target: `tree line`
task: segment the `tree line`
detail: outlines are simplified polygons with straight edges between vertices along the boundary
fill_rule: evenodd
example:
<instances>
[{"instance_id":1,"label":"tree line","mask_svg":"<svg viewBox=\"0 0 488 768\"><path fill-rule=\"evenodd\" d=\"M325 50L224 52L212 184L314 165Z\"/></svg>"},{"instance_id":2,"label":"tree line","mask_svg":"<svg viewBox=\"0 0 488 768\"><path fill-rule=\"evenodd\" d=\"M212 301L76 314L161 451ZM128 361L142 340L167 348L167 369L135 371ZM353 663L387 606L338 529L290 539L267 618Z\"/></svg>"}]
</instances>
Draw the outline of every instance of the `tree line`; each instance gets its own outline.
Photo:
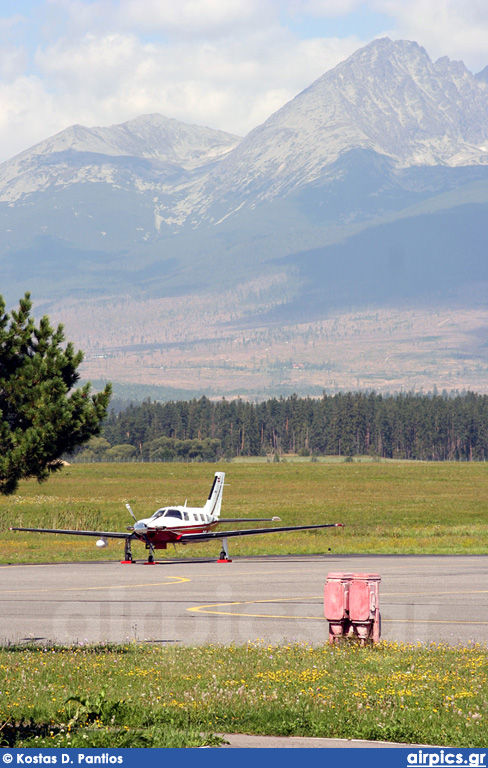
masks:
<instances>
[{"instance_id":1,"label":"tree line","mask_svg":"<svg viewBox=\"0 0 488 768\"><path fill-rule=\"evenodd\" d=\"M112 411L104 422L101 438L93 438L80 458L91 459L160 461L165 460L213 460L243 456L298 454L303 456L336 455L347 457L366 455L375 457L442 461L449 460L486 460L488 456L488 396L470 392L461 394L433 393L427 394L405 393L389 396L373 393L350 392L314 398L296 396L275 398L259 403L236 400L212 401L206 397L191 400L162 403L147 401L131 405L119 413Z\"/></svg>"}]
</instances>

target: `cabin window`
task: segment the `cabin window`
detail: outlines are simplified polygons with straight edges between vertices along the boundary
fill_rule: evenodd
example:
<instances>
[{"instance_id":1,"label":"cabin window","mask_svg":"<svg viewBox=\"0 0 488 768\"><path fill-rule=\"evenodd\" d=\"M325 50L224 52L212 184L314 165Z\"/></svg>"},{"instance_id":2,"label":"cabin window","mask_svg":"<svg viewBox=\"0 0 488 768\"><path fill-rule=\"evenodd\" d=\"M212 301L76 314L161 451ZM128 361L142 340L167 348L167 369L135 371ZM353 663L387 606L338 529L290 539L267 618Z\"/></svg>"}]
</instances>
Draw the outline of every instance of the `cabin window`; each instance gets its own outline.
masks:
<instances>
[{"instance_id":1,"label":"cabin window","mask_svg":"<svg viewBox=\"0 0 488 768\"><path fill-rule=\"evenodd\" d=\"M189 521L189 516L187 512L185 512L183 513L184 519L185 521Z\"/></svg>"}]
</instances>

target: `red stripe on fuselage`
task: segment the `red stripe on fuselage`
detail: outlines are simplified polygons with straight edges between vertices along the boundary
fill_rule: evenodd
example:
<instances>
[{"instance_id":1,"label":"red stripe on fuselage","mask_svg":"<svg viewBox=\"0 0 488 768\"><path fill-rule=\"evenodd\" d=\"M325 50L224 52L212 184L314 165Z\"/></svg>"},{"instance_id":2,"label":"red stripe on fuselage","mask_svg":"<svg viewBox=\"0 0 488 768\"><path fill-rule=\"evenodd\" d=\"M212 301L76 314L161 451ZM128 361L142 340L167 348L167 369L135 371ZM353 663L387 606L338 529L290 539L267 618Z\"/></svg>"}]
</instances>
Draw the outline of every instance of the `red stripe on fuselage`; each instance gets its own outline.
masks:
<instances>
[{"instance_id":1,"label":"red stripe on fuselage","mask_svg":"<svg viewBox=\"0 0 488 768\"><path fill-rule=\"evenodd\" d=\"M136 538L143 542L149 541L156 550L160 547L164 549L168 543L175 543L179 541L182 534L191 533L206 533L212 530L217 526L217 522L210 524L205 524L193 526L181 526L180 528L164 529L148 529L145 535L136 533Z\"/></svg>"}]
</instances>

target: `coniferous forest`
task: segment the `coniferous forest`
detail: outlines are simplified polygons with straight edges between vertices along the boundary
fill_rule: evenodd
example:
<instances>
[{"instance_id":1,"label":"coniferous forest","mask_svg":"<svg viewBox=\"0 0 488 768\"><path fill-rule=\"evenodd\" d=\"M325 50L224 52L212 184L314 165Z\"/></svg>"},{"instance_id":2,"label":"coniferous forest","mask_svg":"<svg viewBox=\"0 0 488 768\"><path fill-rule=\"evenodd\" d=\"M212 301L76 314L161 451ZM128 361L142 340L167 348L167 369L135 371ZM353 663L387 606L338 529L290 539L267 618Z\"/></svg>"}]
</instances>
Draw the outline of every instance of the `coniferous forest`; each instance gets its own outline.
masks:
<instances>
[{"instance_id":1,"label":"coniferous forest","mask_svg":"<svg viewBox=\"0 0 488 768\"><path fill-rule=\"evenodd\" d=\"M461 394L399 394L393 396L357 392L324 396L318 399L293 396L254 403L241 400L213 402L206 397L194 400L162 403L147 401L137 405L132 404L118 413L112 411L105 422L102 437L96 438L77 456L81 460L139 460L146 461L197 460L212 461L240 456L280 455L292 453L304 456L337 455L347 457L364 455L382 458L467 461L488 459L488 396L470 392Z\"/></svg>"}]
</instances>

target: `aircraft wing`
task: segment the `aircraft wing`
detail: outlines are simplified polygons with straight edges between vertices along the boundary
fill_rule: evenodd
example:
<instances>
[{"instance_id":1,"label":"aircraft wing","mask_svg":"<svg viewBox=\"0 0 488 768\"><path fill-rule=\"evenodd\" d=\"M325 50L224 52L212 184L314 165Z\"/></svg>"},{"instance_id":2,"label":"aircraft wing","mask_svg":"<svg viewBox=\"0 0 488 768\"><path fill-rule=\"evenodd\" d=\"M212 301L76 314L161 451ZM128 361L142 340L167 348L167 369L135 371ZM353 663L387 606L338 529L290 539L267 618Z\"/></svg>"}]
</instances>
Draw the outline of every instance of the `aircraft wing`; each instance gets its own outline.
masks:
<instances>
[{"instance_id":1,"label":"aircraft wing","mask_svg":"<svg viewBox=\"0 0 488 768\"><path fill-rule=\"evenodd\" d=\"M178 540L181 543L200 542L233 537L264 534L277 533L289 531L293 531L317 529L332 527L343 527L344 524L314 524L316 525L296 526L287 526L268 528L247 529L227 531L215 531L204 533L197 533L181 534Z\"/></svg>"},{"instance_id":2,"label":"aircraft wing","mask_svg":"<svg viewBox=\"0 0 488 768\"><path fill-rule=\"evenodd\" d=\"M100 538L108 538L127 539L133 537L133 533L93 531L70 530L64 529L48 529L34 528L12 527L8 529L12 531L37 532L42 532L54 534L61 534L85 536L94 536Z\"/></svg>"}]
</instances>

